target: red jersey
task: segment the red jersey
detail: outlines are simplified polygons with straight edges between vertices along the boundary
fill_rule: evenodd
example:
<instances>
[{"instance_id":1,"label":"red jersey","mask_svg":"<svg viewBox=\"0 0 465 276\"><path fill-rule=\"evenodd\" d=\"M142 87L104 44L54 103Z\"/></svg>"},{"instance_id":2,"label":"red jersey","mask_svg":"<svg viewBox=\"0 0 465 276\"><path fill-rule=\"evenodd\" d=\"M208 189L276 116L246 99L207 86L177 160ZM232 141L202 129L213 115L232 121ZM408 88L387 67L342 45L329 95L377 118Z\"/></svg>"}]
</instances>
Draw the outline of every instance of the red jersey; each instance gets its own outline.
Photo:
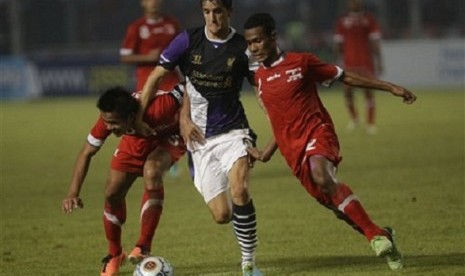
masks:
<instances>
[{"instance_id":1,"label":"red jersey","mask_svg":"<svg viewBox=\"0 0 465 276\"><path fill-rule=\"evenodd\" d=\"M332 82L342 75L343 70L334 65L324 63L313 54L305 53L285 53L269 67L260 65L255 75L259 95L268 114L276 142L282 154L295 173L300 170L301 164L312 136L320 126L324 126L334 129L332 119L320 100L316 87L317 83L329 86Z\"/></svg>"},{"instance_id":2,"label":"red jersey","mask_svg":"<svg viewBox=\"0 0 465 276\"><path fill-rule=\"evenodd\" d=\"M379 24L373 15L365 12L356 13L352 12L344 16L343 16L338 20L334 37L334 41L337 43L343 43L344 66L353 69L363 69L367 70L371 73L374 72L374 66L373 55L371 47L371 40L381 39L381 34Z\"/></svg>"},{"instance_id":3,"label":"red jersey","mask_svg":"<svg viewBox=\"0 0 465 276\"><path fill-rule=\"evenodd\" d=\"M148 54L155 49L159 49L160 53L168 46L171 41L179 32L180 28L178 23L174 18L168 17L164 17L154 20L141 17L129 25L120 50L120 55L141 54ZM154 68L156 64L153 64L144 64L138 65L136 69L137 87L137 91L141 91L149 75ZM177 74L173 71L166 76L159 88L160 90L169 91L180 81Z\"/></svg>"},{"instance_id":4,"label":"red jersey","mask_svg":"<svg viewBox=\"0 0 465 276\"><path fill-rule=\"evenodd\" d=\"M179 104L175 98L168 93L163 94L158 94L147 108L144 115L144 121L157 132L157 135L149 138L143 137L139 137L143 144L142 140L159 139L173 135L179 135L179 113L178 115L179 108ZM96 147L100 147L103 144L107 137L111 135L111 131L107 129L101 116L100 115L97 121L92 128L87 139L90 144ZM139 95L133 92L133 96L137 97ZM128 134L127 135L138 137L139 136Z\"/></svg>"},{"instance_id":5,"label":"red jersey","mask_svg":"<svg viewBox=\"0 0 465 276\"><path fill-rule=\"evenodd\" d=\"M142 137L128 134L123 135L111 161L111 168L118 171L134 173L142 175L145 162L150 153L157 148L161 148L170 154L171 159L174 164L185 152L185 146L179 134L178 115L179 103L171 94L165 93L155 97L148 108L144 116L144 121L157 131L157 135L150 137ZM103 120L100 116L87 138L88 142L93 146L100 147L111 133L106 127Z\"/></svg>"}]
</instances>

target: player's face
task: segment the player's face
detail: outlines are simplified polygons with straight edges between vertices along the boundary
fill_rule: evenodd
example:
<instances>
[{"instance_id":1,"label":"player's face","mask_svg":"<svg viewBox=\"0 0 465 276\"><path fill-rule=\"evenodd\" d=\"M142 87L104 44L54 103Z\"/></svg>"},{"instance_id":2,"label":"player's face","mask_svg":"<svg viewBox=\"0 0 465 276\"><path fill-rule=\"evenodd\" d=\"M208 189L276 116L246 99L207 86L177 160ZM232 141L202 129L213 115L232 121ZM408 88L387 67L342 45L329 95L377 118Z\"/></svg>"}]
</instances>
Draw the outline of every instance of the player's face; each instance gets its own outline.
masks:
<instances>
[{"instance_id":1,"label":"player's face","mask_svg":"<svg viewBox=\"0 0 465 276\"><path fill-rule=\"evenodd\" d=\"M363 8L363 4L362 0L349 0L348 3L348 7L349 11L358 12L362 10Z\"/></svg>"},{"instance_id":2,"label":"player's face","mask_svg":"<svg viewBox=\"0 0 465 276\"><path fill-rule=\"evenodd\" d=\"M151 14L160 12L163 1L164 0L141 0L141 4L145 12Z\"/></svg>"},{"instance_id":3,"label":"player's face","mask_svg":"<svg viewBox=\"0 0 465 276\"><path fill-rule=\"evenodd\" d=\"M257 62L264 63L268 65L275 61L278 57L277 48L276 38L276 34L274 32L271 36L266 34L263 27L254 27L256 28L246 29L245 32L245 38L248 45L248 49L251 53L254 58Z\"/></svg>"},{"instance_id":4,"label":"player's face","mask_svg":"<svg viewBox=\"0 0 465 276\"><path fill-rule=\"evenodd\" d=\"M132 128L134 120L133 116L127 119L126 120L121 118L116 112L101 112L101 116L108 130L110 130L115 136L119 137L127 133Z\"/></svg>"},{"instance_id":5,"label":"player's face","mask_svg":"<svg viewBox=\"0 0 465 276\"><path fill-rule=\"evenodd\" d=\"M214 0L206 0L202 2L202 10L207 30L208 34L209 34L210 38L217 39L225 39L229 32L229 23L231 11L222 6L218 1Z\"/></svg>"}]
</instances>

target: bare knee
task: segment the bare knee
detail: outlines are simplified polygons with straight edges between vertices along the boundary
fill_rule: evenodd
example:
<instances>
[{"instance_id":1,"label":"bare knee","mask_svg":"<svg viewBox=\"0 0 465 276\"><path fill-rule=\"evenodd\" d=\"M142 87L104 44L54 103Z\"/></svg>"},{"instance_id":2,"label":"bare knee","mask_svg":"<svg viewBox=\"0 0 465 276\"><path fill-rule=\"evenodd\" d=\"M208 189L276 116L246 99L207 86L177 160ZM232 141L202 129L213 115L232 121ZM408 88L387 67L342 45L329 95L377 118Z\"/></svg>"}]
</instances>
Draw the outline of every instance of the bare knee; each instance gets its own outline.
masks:
<instances>
[{"instance_id":1,"label":"bare knee","mask_svg":"<svg viewBox=\"0 0 465 276\"><path fill-rule=\"evenodd\" d=\"M324 193L331 196L332 195L336 192L337 186L338 184L336 180L331 174L327 172L327 170L320 168L316 168L312 170L312 179L314 183L320 187Z\"/></svg>"},{"instance_id":2,"label":"bare knee","mask_svg":"<svg viewBox=\"0 0 465 276\"><path fill-rule=\"evenodd\" d=\"M109 183L106 187L104 193L105 201L111 205L116 205L120 204L124 201L125 195L125 193L123 189L121 188L116 189Z\"/></svg>"},{"instance_id":3,"label":"bare knee","mask_svg":"<svg viewBox=\"0 0 465 276\"><path fill-rule=\"evenodd\" d=\"M232 213L227 210L223 210L225 211L217 212L212 213L213 220L218 224L226 224L230 222L232 218Z\"/></svg>"},{"instance_id":4,"label":"bare knee","mask_svg":"<svg viewBox=\"0 0 465 276\"><path fill-rule=\"evenodd\" d=\"M145 189L150 191L159 189L164 186L163 185L163 175L164 173L160 167L156 166L153 166L149 167L144 167L144 172L143 174Z\"/></svg>"}]
</instances>

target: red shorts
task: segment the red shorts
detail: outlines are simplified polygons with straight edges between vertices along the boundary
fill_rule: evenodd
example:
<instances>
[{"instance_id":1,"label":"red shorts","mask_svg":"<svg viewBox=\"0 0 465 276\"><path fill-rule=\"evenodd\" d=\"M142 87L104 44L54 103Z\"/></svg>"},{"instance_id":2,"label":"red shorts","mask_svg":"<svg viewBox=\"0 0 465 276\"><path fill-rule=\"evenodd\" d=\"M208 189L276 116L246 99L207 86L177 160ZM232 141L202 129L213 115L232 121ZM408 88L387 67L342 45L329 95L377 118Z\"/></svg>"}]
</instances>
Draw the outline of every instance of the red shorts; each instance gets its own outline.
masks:
<instances>
[{"instance_id":1,"label":"red shorts","mask_svg":"<svg viewBox=\"0 0 465 276\"><path fill-rule=\"evenodd\" d=\"M186 150L185 144L179 134L178 119L179 104L173 96L168 93L162 93L157 95L147 108L144 117L144 121L150 126L156 130L158 136L148 137L144 137L129 135L124 135L121 139L119 144L113 156L111 163L111 168L118 171L134 173L142 175L145 162L149 154L156 149L162 149L169 153L173 164L182 157Z\"/></svg>"},{"instance_id":2,"label":"red shorts","mask_svg":"<svg viewBox=\"0 0 465 276\"><path fill-rule=\"evenodd\" d=\"M145 162L148 156L153 150L161 148L170 154L172 162L173 164L182 157L186 150L183 140L177 135L168 136L160 139L155 138L146 138L128 135L124 135L121 140L115 152L111 161L111 168L118 171L140 174L138 175L142 176Z\"/></svg>"},{"instance_id":3,"label":"red shorts","mask_svg":"<svg viewBox=\"0 0 465 276\"><path fill-rule=\"evenodd\" d=\"M319 186L314 183L312 179L310 157L316 155L323 156L330 161L337 167L342 158L339 154L340 147L336 133L331 126L322 124L324 125L319 126L312 135L307 147L307 150L301 164L301 169L296 175L306 190L315 198L320 199L324 194Z\"/></svg>"}]
</instances>

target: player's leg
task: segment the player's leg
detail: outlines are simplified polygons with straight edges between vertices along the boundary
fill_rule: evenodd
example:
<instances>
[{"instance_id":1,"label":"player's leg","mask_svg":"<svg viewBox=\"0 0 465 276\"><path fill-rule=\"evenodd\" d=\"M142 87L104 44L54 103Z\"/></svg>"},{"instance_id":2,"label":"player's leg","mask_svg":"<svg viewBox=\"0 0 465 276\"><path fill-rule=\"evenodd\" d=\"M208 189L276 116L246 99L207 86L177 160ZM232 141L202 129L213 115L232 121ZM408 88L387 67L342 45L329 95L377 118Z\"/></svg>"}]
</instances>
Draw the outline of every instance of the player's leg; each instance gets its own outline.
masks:
<instances>
[{"instance_id":1,"label":"player's leg","mask_svg":"<svg viewBox=\"0 0 465 276\"><path fill-rule=\"evenodd\" d=\"M348 111L350 120L347 126L347 131L352 131L356 129L359 123L358 114L355 104L353 89L352 87L348 85L344 85L343 87L344 97L345 104Z\"/></svg>"},{"instance_id":2,"label":"player's leg","mask_svg":"<svg viewBox=\"0 0 465 276\"><path fill-rule=\"evenodd\" d=\"M321 189L323 200L326 201L325 204L330 204L336 210L341 212L340 216L345 215L352 222L361 229L364 235L370 240L376 235L382 234L384 231L379 227L374 224L368 216L358 200L348 186L342 183L338 183L335 173L336 169L333 163L325 157L320 155L314 155L310 157L311 177L313 182Z\"/></svg>"},{"instance_id":3,"label":"player's leg","mask_svg":"<svg viewBox=\"0 0 465 276\"><path fill-rule=\"evenodd\" d=\"M376 109L375 100L375 96L373 90L369 89L365 89L364 92L365 96L366 108L366 113L367 119L366 117L367 123L366 130L368 134L375 134L377 133L377 129L375 123L375 113Z\"/></svg>"},{"instance_id":4,"label":"player's leg","mask_svg":"<svg viewBox=\"0 0 465 276\"><path fill-rule=\"evenodd\" d=\"M254 205L249 193L248 186L250 165L247 156L243 156L236 161L230 170L228 175L233 206L233 218L232 216L234 230L242 253L242 266L244 275L261 275L260 271L255 266L255 253L258 242L257 233L257 225Z\"/></svg>"},{"instance_id":5,"label":"player's leg","mask_svg":"<svg viewBox=\"0 0 465 276\"><path fill-rule=\"evenodd\" d=\"M126 205L125 198L128 191L134 181L137 177L137 175L132 173L124 172L111 169L105 188L105 195L104 214L103 218L105 234L108 241L108 254L102 261L103 263L101 272L101 276L109 275L113 275L119 271L119 267L124 263L125 258L126 258L122 248L121 237L122 226L126 219Z\"/></svg>"},{"instance_id":6,"label":"player's leg","mask_svg":"<svg viewBox=\"0 0 465 276\"><path fill-rule=\"evenodd\" d=\"M131 252L128 257L132 264L136 264L143 260L142 259L150 254L152 245L152 240L158 225L163 209L164 194L163 177L166 172L169 168L172 162L170 154L162 148L158 147L149 154L145 162L143 171L144 185L144 191L141 202L140 221L141 226L140 235L135 247Z\"/></svg>"},{"instance_id":7,"label":"player's leg","mask_svg":"<svg viewBox=\"0 0 465 276\"><path fill-rule=\"evenodd\" d=\"M369 240L371 245L377 256L386 257L390 268L394 270L402 268L403 264L402 256L395 246L394 239L394 234L387 230L381 228L374 223L372 221L359 201L348 186L343 183L338 183L335 172L337 170L332 162L323 156L315 155L310 157L311 179L321 189L321 193L317 192L317 199L329 208L335 211L337 216L345 221L354 228L360 232Z\"/></svg>"}]
</instances>

